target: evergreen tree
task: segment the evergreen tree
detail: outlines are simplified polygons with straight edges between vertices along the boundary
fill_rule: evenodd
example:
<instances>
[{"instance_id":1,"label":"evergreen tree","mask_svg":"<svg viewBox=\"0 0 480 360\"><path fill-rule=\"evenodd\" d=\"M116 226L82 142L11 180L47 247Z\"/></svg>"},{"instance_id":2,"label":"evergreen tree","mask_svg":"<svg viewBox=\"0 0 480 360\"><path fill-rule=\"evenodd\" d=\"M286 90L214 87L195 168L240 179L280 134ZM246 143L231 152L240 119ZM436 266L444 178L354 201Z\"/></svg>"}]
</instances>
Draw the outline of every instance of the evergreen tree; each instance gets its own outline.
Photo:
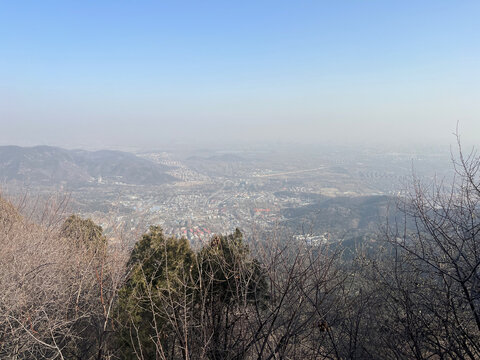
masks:
<instances>
[{"instance_id":1,"label":"evergreen tree","mask_svg":"<svg viewBox=\"0 0 480 360\"><path fill-rule=\"evenodd\" d=\"M251 256L250 251L239 230L229 236L216 236L196 254L191 250L188 240L184 238L165 237L160 227L152 227L134 247L129 262L130 274L124 287L120 292L117 310L119 345L122 349L122 356L126 359L143 358L159 358L175 359L179 358L242 359L246 353L244 347L246 343L246 313L253 304L259 305L267 298L266 283L259 263Z\"/></svg>"},{"instance_id":2,"label":"evergreen tree","mask_svg":"<svg viewBox=\"0 0 480 360\"><path fill-rule=\"evenodd\" d=\"M146 359L154 359L160 350L168 358L174 358L179 339L178 330L173 317L178 316L180 311L186 311L175 304L182 301L192 290L195 255L191 249L187 239L183 238L165 237L160 227L153 226L134 247L128 264L130 269L129 277L125 285L120 291L117 312L117 318L120 324L120 345L123 349L122 356L126 359L134 359L141 353Z\"/></svg>"},{"instance_id":3,"label":"evergreen tree","mask_svg":"<svg viewBox=\"0 0 480 360\"><path fill-rule=\"evenodd\" d=\"M106 245L106 237L104 236L102 227L96 224L90 219L83 219L76 215L72 215L66 219L61 229L61 236L69 239L75 242L79 246L86 246L97 250Z\"/></svg>"},{"instance_id":4,"label":"evergreen tree","mask_svg":"<svg viewBox=\"0 0 480 360\"><path fill-rule=\"evenodd\" d=\"M237 228L234 233L226 236L214 236L210 242L199 253L199 262L201 282L205 290L201 292L205 302L204 327L211 339L206 353L208 358L213 360L220 359L244 359L247 354L246 346L249 341L247 327L246 315L251 307L261 308L267 299L267 284L259 262L251 255L249 247L244 240L241 231Z\"/></svg>"}]
</instances>

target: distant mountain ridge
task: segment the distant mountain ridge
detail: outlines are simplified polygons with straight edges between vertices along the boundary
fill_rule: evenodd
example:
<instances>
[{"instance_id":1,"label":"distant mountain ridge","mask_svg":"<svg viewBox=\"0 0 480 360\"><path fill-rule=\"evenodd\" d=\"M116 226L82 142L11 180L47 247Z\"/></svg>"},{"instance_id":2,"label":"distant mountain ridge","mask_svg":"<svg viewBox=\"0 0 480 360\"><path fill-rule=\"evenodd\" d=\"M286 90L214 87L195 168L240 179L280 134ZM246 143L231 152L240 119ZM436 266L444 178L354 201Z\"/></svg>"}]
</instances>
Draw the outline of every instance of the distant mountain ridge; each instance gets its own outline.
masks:
<instances>
[{"instance_id":1,"label":"distant mountain ridge","mask_svg":"<svg viewBox=\"0 0 480 360\"><path fill-rule=\"evenodd\" d=\"M31 185L48 185L65 183L76 186L98 183L120 183L134 185L158 185L176 180L171 176L167 174L169 167L158 164L130 153L110 150L91 151L81 150L69 150L61 148L48 146L22 147L16 146L0 146L0 182L16 181Z\"/></svg>"}]
</instances>

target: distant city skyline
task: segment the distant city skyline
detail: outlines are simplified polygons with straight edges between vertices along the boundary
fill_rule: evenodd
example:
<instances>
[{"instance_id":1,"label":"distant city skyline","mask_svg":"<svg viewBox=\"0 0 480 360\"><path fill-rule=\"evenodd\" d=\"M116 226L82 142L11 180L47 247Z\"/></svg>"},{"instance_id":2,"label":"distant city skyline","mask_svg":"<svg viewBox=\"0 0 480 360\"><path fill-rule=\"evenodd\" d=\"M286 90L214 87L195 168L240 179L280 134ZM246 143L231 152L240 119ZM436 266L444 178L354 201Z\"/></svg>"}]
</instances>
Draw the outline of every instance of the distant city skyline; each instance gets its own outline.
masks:
<instances>
[{"instance_id":1,"label":"distant city skyline","mask_svg":"<svg viewBox=\"0 0 480 360\"><path fill-rule=\"evenodd\" d=\"M195 143L201 145L275 142L334 143L340 144L447 145L454 142L452 135L458 120L462 138L468 143L477 143L480 132L480 50L478 44L480 3L476 1L404 1L400 2L380 1L356 2L300 1L225 2L219 1L134 2L97 1L10 1L0 5L0 145L50 145L67 147L104 148L120 147L161 148L163 144Z\"/></svg>"}]
</instances>

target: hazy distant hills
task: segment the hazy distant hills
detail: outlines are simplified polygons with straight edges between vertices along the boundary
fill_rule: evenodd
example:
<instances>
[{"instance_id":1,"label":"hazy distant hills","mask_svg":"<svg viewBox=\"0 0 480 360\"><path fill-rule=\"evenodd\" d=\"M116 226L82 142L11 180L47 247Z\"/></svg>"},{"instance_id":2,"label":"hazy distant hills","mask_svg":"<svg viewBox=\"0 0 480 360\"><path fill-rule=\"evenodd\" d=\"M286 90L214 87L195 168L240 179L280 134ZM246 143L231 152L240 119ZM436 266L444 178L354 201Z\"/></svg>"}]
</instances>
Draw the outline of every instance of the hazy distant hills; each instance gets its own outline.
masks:
<instances>
[{"instance_id":1,"label":"hazy distant hills","mask_svg":"<svg viewBox=\"0 0 480 360\"><path fill-rule=\"evenodd\" d=\"M77 186L91 184L110 183L108 184L118 183L136 185L157 185L172 181L175 179L166 173L168 167L157 164L132 154L119 151L104 150L98 151L70 150L47 146L26 147L10 146L0 146L0 182L16 181L29 185L49 185L62 183Z\"/></svg>"}]
</instances>

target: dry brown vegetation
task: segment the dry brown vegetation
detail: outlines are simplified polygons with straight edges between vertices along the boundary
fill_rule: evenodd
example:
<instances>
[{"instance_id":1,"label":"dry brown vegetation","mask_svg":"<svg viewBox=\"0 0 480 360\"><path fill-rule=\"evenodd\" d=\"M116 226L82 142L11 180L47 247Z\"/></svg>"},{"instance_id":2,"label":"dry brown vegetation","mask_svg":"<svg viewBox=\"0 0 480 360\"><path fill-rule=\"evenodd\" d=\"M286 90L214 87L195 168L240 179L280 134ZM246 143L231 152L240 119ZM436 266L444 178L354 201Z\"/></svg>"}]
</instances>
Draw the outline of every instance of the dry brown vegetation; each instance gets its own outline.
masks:
<instances>
[{"instance_id":1,"label":"dry brown vegetation","mask_svg":"<svg viewBox=\"0 0 480 360\"><path fill-rule=\"evenodd\" d=\"M0 265L0 359L72 359L103 358L111 326L111 312L117 289L121 285L124 273L122 252L96 244L93 248L87 243L80 243L71 236L64 237L57 217L62 216L60 207L49 204L47 209L49 222L37 224L22 216L13 205L2 198L0 202Z\"/></svg>"}]
</instances>

